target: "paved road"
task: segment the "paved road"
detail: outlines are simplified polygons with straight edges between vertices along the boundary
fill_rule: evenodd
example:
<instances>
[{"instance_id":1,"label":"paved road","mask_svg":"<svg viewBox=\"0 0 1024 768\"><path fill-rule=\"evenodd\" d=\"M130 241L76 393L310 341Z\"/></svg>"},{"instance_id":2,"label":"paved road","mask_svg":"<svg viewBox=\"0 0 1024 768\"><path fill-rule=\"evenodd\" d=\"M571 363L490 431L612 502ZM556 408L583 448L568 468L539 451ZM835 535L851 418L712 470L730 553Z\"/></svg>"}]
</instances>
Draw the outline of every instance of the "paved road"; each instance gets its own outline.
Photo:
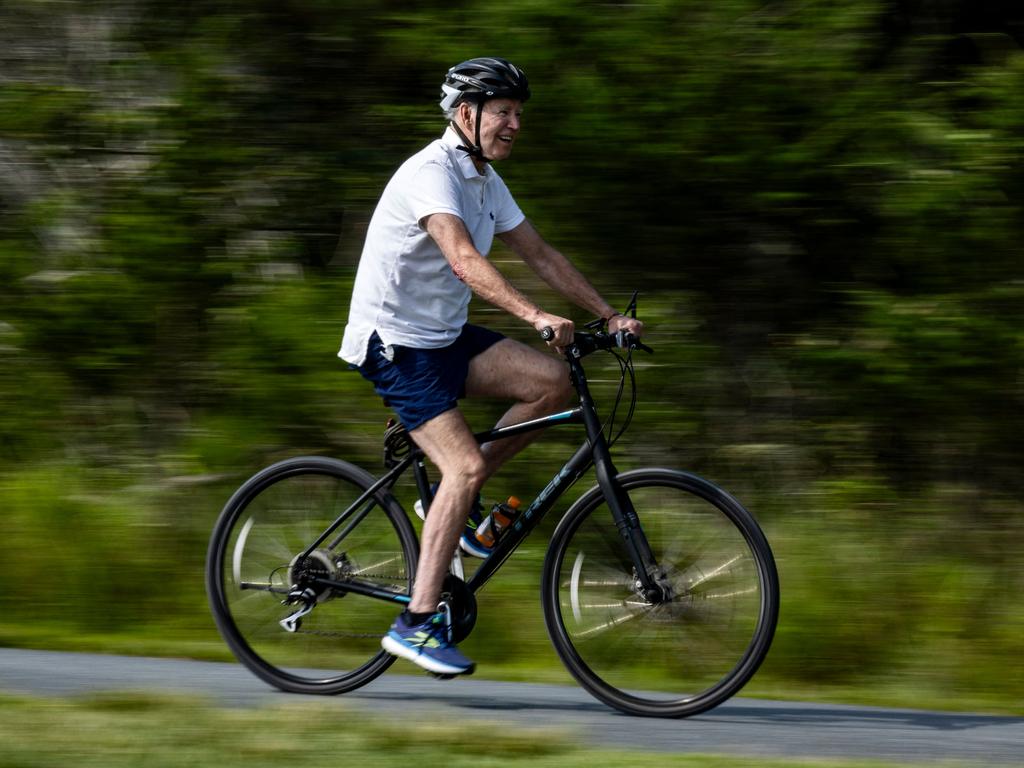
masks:
<instances>
[{"instance_id":1,"label":"paved road","mask_svg":"<svg viewBox=\"0 0 1024 768\"><path fill-rule=\"evenodd\" d=\"M702 716L678 721L632 718L612 711L576 687L493 682L470 678L444 682L390 672L359 691L337 697L304 697L276 692L238 665L190 661L0 649L0 690L46 696L67 696L99 691L160 691L197 694L229 706L254 706L310 700L329 706L350 706L413 720L436 716L460 720L513 721L538 729L555 728L584 742L663 752L788 757L857 757L930 764L946 759L981 765L1018 766L1024 765L1024 719L977 715L787 702L735 699Z\"/></svg>"}]
</instances>

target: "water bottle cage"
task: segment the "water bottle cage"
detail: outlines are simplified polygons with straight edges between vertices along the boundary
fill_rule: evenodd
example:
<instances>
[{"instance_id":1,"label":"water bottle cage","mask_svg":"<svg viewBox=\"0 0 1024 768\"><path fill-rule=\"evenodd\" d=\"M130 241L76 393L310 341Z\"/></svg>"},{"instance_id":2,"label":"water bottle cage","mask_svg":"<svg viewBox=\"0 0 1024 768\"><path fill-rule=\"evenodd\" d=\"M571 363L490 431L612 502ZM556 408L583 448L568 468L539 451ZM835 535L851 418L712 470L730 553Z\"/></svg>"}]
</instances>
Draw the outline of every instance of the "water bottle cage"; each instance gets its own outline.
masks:
<instances>
[{"instance_id":1,"label":"water bottle cage","mask_svg":"<svg viewBox=\"0 0 1024 768\"><path fill-rule=\"evenodd\" d=\"M497 542L503 534L512 524L518 515L518 509L514 506L504 503L496 503L492 508L491 512L478 529L478 539L490 546Z\"/></svg>"}]
</instances>

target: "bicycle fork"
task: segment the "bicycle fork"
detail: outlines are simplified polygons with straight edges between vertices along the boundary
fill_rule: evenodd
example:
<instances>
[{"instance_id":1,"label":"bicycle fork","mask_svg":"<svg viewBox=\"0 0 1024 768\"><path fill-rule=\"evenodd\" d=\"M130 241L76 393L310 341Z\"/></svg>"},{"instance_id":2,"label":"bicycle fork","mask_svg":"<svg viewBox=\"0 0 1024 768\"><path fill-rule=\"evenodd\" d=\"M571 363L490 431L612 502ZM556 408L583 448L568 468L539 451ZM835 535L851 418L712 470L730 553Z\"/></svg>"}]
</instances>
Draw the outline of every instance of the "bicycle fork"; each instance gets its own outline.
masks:
<instances>
[{"instance_id":1,"label":"bicycle fork","mask_svg":"<svg viewBox=\"0 0 1024 768\"><path fill-rule=\"evenodd\" d=\"M643 599L651 603L668 602L673 596L665 575L657 562L628 494L617 479L618 472L612 461L608 444L589 393L589 389L579 361L570 358L570 372L580 396L581 410L591 448L596 477L633 565L635 577L634 588Z\"/></svg>"},{"instance_id":2,"label":"bicycle fork","mask_svg":"<svg viewBox=\"0 0 1024 768\"><path fill-rule=\"evenodd\" d=\"M614 467L609 459L606 463L594 457L599 484L634 568L634 590L646 601L653 604L668 602L673 599L672 589L663 570L657 561L642 527L641 522L626 491L619 482Z\"/></svg>"}]
</instances>

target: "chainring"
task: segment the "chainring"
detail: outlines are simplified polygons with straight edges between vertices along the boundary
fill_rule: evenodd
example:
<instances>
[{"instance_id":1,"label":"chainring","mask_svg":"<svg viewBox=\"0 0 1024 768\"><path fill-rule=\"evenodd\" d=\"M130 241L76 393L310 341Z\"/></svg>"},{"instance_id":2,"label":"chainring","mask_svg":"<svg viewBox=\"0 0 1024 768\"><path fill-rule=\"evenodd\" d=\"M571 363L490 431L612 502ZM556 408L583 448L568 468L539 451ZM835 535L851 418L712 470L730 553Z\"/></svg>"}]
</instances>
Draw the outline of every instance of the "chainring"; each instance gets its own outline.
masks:
<instances>
[{"instance_id":1,"label":"chainring","mask_svg":"<svg viewBox=\"0 0 1024 768\"><path fill-rule=\"evenodd\" d=\"M475 596L468 586L465 581L449 573L443 582L441 600L447 602L451 611L453 641L457 643L468 637L475 625L477 616L477 605Z\"/></svg>"}]
</instances>

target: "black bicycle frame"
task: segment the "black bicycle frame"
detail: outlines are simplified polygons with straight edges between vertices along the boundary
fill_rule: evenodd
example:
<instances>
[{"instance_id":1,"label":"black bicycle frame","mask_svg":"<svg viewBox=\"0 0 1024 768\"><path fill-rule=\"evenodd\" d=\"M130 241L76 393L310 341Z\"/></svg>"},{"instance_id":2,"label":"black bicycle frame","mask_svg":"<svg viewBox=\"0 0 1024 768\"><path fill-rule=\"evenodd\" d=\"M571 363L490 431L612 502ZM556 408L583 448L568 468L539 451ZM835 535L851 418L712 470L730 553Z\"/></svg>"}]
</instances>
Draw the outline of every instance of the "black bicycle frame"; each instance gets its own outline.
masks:
<instances>
[{"instance_id":1,"label":"black bicycle frame","mask_svg":"<svg viewBox=\"0 0 1024 768\"><path fill-rule=\"evenodd\" d=\"M558 425L584 423L587 439L498 541L493 551L479 566L466 584L474 594L482 587L539 523L554 504L593 464L598 482L632 562L643 593L649 599L656 600L662 597L657 565L628 495L621 487L580 360L582 356L574 343L567 354L572 382L579 395L580 405L573 409L528 421L475 433L474 438L482 444ZM332 540L328 548L335 548L372 508L371 498L382 489L391 487L411 464L419 493L427 508L432 498L422 450L415 446L410 453L369 488L336 519L306 551L303 556L309 556L344 524L345 528ZM314 578L315 584L386 600L407 604L411 597L359 582Z\"/></svg>"}]
</instances>

